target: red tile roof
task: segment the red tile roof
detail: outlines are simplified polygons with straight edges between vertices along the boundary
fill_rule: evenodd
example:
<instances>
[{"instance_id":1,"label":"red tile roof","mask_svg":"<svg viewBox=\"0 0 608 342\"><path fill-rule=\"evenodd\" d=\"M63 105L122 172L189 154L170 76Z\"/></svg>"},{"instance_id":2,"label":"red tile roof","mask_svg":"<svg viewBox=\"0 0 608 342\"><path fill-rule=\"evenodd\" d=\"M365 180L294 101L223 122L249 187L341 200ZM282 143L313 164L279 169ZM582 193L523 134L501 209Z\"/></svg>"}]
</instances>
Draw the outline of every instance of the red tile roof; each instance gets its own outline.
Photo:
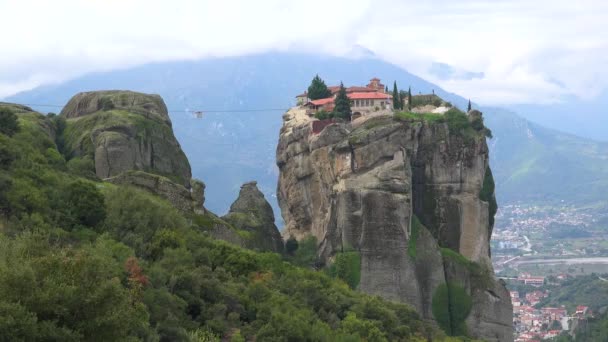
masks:
<instances>
[{"instance_id":1,"label":"red tile roof","mask_svg":"<svg viewBox=\"0 0 608 342\"><path fill-rule=\"evenodd\" d=\"M323 105L331 103L334 101L334 98L332 97L329 98L321 99L310 101L310 103L317 106L319 105Z\"/></svg>"}]
</instances>

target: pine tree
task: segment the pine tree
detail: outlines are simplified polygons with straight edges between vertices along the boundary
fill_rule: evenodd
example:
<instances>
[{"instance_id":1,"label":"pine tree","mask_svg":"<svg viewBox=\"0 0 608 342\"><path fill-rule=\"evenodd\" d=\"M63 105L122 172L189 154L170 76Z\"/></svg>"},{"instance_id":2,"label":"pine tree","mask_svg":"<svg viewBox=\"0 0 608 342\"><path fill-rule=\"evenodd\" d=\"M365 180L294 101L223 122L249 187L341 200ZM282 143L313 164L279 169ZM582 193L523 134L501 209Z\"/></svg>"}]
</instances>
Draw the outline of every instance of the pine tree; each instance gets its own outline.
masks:
<instances>
[{"instance_id":1,"label":"pine tree","mask_svg":"<svg viewBox=\"0 0 608 342\"><path fill-rule=\"evenodd\" d=\"M396 81L394 81L393 94L392 93L393 107L396 111L397 110L401 107L399 103L400 99L397 86Z\"/></svg>"},{"instance_id":2,"label":"pine tree","mask_svg":"<svg viewBox=\"0 0 608 342\"><path fill-rule=\"evenodd\" d=\"M385 93L388 93L388 86L385 86Z\"/></svg>"},{"instance_id":3,"label":"pine tree","mask_svg":"<svg viewBox=\"0 0 608 342\"><path fill-rule=\"evenodd\" d=\"M347 95L346 90L341 82L340 88L335 99L334 116L340 118L347 120L351 120L351 111L350 100Z\"/></svg>"},{"instance_id":4,"label":"pine tree","mask_svg":"<svg viewBox=\"0 0 608 342\"><path fill-rule=\"evenodd\" d=\"M307 92L308 96L311 100L314 100L331 97L331 92L328 88L323 80L317 75L313 79L309 87Z\"/></svg>"},{"instance_id":5,"label":"pine tree","mask_svg":"<svg viewBox=\"0 0 608 342\"><path fill-rule=\"evenodd\" d=\"M412 107L412 100L411 85L408 90L408 110L411 111Z\"/></svg>"},{"instance_id":6,"label":"pine tree","mask_svg":"<svg viewBox=\"0 0 608 342\"><path fill-rule=\"evenodd\" d=\"M467 112L470 112L472 108L470 99L469 99L467 108Z\"/></svg>"}]
</instances>

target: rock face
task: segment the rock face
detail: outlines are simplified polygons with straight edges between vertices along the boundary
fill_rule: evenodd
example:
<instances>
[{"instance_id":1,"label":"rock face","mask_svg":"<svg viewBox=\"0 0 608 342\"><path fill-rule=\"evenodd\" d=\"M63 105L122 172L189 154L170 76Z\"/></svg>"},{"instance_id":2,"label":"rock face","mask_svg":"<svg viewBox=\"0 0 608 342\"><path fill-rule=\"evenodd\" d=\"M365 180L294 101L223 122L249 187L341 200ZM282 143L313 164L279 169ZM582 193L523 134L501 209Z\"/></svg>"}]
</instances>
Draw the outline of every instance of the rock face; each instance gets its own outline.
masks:
<instances>
[{"instance_id":1,"label":"rock face","mask_svg":"<svg viewBox=\"0 0 608 342\"><path fill-rule=\"evenodd\" d=\"M283 252L283 240L274 222L275 220L271 206L264 197L263 193L258 189L256 182L250 182L242 185L238 198L231 206L228 214L221 218L229 223L235 228L242 232L240 244L247 248L264 251ZM237 240L234 237L230 240Z\"/></svg>"},{"instance_id":2,"label":"rock face","mask_svg":"<svg viewBox=\"0 0 608 342\"><path fill-rule=\"evenodd\" d=\"M330 263L334 256L345 248L351 248L359 252L361 257L361 279L359 285L361 291L412 304L424 318L435 320L449 334L464 333L490 341L512 341L512 309L509 295L505 287L494 279L489 246L494 214L488 208L496 206L493 191L482 200L479 194L487 193L491 178L488 162L488 149L483 134L468 133L458 134L450 131L448 124L418 120L398 121L389 116L372 118L354 127L348 122L329 125L317 135L311 133L311 121L301 109L292 109L284 115L277 153L277 164L280 170L278 197L286 227L284 235L301 239L309 235L315 236L318 242L318 253L321 259ZM454 289L463 289L463 298L473 304L470 309L462 308L461 312L443 312L454 307L441 301L458 302ZM467 319L459 326L458 317L463 311Z\"/></svg>"},{"instance_id":3,"label":"rock face","mask_svg":"<svg viewBox=\"0 0 608 342\"><path fill-rule=\"evenodd\" d=\"M79 158L89 158L93 160L96 174L99 178L104 179L118 175L126 170L139 170L165 176L187 187L190 186L191 171L189 163L173 133L166 106L160 96L144 94L127 91L98 91L81 93L74 96L60 113L68 122L64 133L65 147L68 156Z\"/></svg>"}]
</instances>

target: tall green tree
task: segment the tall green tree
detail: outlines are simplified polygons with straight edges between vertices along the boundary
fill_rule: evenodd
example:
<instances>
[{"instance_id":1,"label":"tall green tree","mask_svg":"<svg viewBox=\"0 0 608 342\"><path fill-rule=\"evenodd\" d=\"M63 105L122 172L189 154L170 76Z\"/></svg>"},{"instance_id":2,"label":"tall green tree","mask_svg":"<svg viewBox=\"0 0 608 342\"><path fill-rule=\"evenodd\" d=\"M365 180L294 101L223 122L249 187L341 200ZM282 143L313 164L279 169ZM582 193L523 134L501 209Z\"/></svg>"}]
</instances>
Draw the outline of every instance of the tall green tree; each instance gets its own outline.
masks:
<instances>
[{"instance_id":1,"label":"tall green tree","mask_svg":"<svg viewBox=\"0 0 608 342\"><path fill-rule=\"evenodd\" d=\"M345 88L341 82L339 90L335 100L334 116L344 119L349 120L351 119L352 110L351 112L350 100L347 95Z\"/></svg>"},{"instance_id":2,"label":"tall green tree","mask_svg":"<svg viewBox=\"0 0 608 342\"><path fill-rule=\"evenodd\" d=\"M392 93L393 107L396 111L397 110L401 108L400 103L400 98L397 86L396 81L394 81L393 94Z\"/></svg>"},{"instance_id":3,"label":"tall green tree","mask_svg":"<svg viewBox=\"0 0 608 342\"><path fill-rule=\"evenodd\" d=\"M472 107L470 99L469 99L467 108L467 112L471 111Z\"/></svg>"},{"instance_id":4,"label":"tall green tree","mask_svg":"<svg viewBox=\"0 0 608 342\"><path fill-rule=\"evenodd\" d=\"M315 100L329 97L331 96L331 92L328 88L323 80L317 75L313 79L308 89L308 96L311 100Z\"/></svg>"},{"instance_id":5,"label":"tall green tree","mask_svg":"<svg viewBox=\"0 0 608 342\"><path fill-rule=\"evenodd\" d=\"M411 85L408 89L408 110L411 111L412 107L412 100Z\"/></svg>"},{"instance_id":6,"label":"tall green tree","mask_svg":"<svg viewBox=\"0 0 608 342\"><path fill-rule=\"evenodd\" d=\"M388 93L388 86L385 86L385 93Z\"/></svg>"},{"instance_id":7,"label":"tall green tree","mask_svg":"<svg viewBox=\"0 0 608 342\"><path fill-rule=\"evenodd\" d=\"M19 131L19 127L17 115L11 110L8 108L4 107L0 109L0 133L4 134L8 136L12 136L14 134Z\"/></svg>"}]
</instances>

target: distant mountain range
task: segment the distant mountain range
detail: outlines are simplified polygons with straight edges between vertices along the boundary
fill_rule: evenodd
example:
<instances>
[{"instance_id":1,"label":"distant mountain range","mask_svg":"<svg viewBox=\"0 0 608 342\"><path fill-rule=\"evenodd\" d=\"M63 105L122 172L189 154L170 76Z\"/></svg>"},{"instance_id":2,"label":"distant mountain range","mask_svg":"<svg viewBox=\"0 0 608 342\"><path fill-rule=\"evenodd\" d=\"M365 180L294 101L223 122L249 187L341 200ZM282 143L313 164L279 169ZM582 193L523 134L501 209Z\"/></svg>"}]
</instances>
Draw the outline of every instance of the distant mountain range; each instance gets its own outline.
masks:
<instances>
[{"instance_id":1,"label":"distant mountain range","mask_svg":"<svg viewBox=\"0 0 608 342\"><path fill-rule=\"evenodd\" d=\"M80 91L107 89L123 89L160 94L168 105L175 132L192 165L194 176L207 183L206 204L213 212L224 213L237 196L241 184L250 180L257 180L261 189L273 204L276 213L279 217L275 197L277 174L275 163L275 152L283 111L295 103L294 96L306 89L313 76L318 73L329 84L337 84L341 81L348 85L364 85L373 77L379 77L390 89L395 79L400 88L407 89L410 85L414 93L428 93L432 91L461 108L466 106L465 98L448 92L396 66L377 59L364 57L355 59L284 53L268 53L258 55L151 64L128 69L87 75L58 85L45 86L10 97L6 101L29 104L42 112L58 112L62 109L39 105L65 104L72 95ZM608 191L608 143L600 143L563 133L534 124L507 110L496 108L480 108L484 113L486 125L492 129L495 137L489 143L491 147L491 163L496 181L499 204L518 202L566 203L588 204L604 200ZM204 110L203 119L197 119L190 111Z\"/></svg>"}]
</instances>

